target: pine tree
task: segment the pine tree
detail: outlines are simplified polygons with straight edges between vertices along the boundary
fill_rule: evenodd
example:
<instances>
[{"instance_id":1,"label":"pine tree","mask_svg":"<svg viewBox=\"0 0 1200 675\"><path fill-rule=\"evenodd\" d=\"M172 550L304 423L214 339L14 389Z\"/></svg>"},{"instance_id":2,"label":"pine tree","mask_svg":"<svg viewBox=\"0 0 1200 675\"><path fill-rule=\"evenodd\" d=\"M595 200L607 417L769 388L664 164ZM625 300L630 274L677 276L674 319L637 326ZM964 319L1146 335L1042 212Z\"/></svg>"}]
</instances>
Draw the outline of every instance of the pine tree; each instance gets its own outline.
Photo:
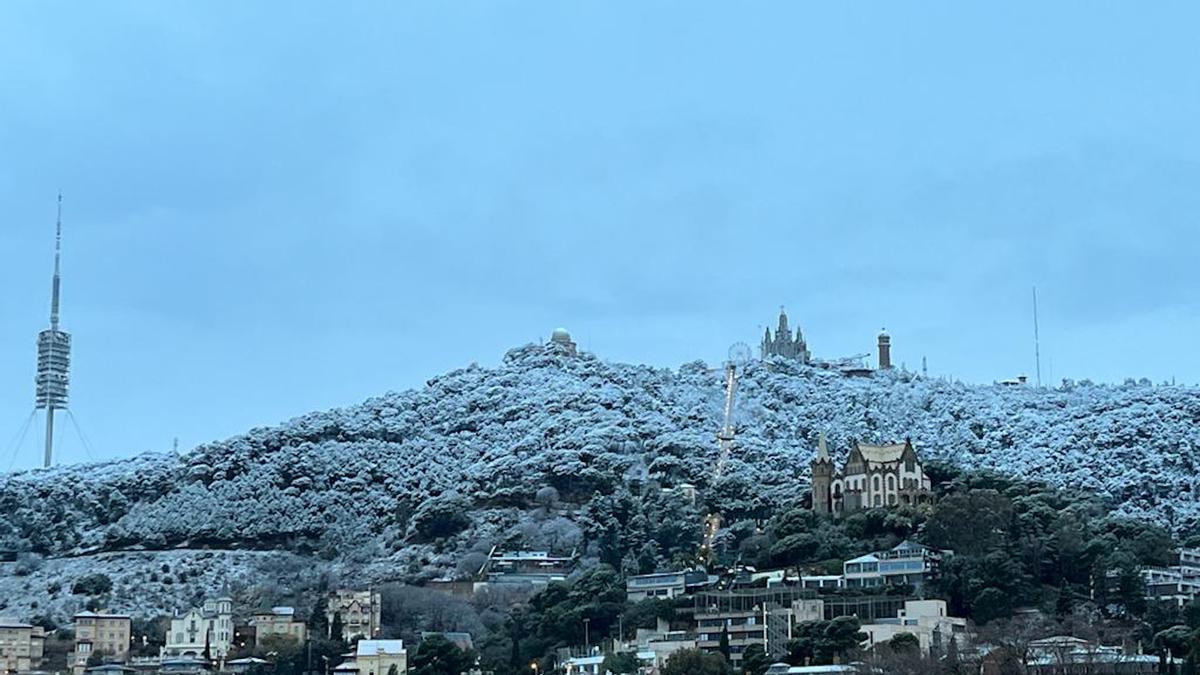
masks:
<instances>
[{"instance_id":1,"label":"pine tree","mask_svg":"<svg viewBox=\"0 0 1200 675\"><path fill-rule=\"evenodd\" d=\"M333 620L329 627L329 631L330 639L339 642L344 642L344 624L340 612L335 612L333 615Z\"/></svg>"}]
</instances>

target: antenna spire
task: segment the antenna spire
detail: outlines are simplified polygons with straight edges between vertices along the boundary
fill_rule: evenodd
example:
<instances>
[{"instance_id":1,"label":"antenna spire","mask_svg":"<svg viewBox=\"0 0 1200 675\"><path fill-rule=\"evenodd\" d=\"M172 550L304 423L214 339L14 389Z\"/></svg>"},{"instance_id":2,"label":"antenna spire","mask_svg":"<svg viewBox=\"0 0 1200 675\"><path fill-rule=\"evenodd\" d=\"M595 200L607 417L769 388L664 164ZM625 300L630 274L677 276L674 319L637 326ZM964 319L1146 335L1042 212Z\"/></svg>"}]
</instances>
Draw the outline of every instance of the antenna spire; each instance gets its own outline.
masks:
<instances>
[{"instance_id":1,"label":"antenna spire","mask_svg":"<svg viewBox=\"0 0 1200 675\"><path fill-rule=\"evenodd\" d=\"M1034 322L1035 354L1036 384L1040 389L1041 385L1040 347L1038 317L1037 298L1036 285L1033 288L1033 316Z\"/></svg>"},{"instance_id":2,"label":"antenna spire","mask_svg":"<svg viewBox=\"0 0 1200 675\"><path fill-rule=\"evenodd\" d=\"M54 270L52 284L51 313L50 318L52 330L58 330L59 321L60 289L60 271L62 224L61 218L62 208L62 195L60 191L57 200L56 235L55 242Z\"/></svg>"}]
</instances>

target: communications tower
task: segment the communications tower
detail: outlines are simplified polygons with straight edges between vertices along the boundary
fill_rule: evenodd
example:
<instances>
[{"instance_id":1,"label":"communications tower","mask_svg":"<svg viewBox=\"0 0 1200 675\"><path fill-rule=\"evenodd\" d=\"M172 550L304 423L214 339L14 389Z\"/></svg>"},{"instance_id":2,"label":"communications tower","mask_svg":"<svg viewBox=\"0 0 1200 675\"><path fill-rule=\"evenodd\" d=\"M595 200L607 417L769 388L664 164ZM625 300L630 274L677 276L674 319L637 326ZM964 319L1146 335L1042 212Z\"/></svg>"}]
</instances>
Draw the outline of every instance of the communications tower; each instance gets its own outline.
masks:
<instances>
[{"instance_id":1,"label":"communications tower","mask_svg":"<svg viewBox=\"0 0 1200 675\"><path fill-rule=\"evenodd\" d=\"M52 464L55 410L67 410L69 377L71 335L59 329L61 236L62 232L61 217L62 195L58 194L58 201L50 318L50 327L38 334L37 345L38 353L37 360L35 408L46 410L46 424L43 466L48 467Z\"/></svg>"}]
</instances>

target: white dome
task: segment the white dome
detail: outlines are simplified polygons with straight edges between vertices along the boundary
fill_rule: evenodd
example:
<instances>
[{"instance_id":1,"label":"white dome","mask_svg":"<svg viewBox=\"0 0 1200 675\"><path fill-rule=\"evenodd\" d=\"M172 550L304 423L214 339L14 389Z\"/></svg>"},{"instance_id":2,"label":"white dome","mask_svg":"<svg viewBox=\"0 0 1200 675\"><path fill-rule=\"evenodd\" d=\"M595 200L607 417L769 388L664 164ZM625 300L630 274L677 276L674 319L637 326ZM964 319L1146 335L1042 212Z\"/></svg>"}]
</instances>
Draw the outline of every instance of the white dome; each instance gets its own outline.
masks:
<instances>
[{"instance_id":1,"label":"white dome","mask_svg":"<svg viewBox=\"0 0 1200 675\"><path fill-rule=\"evenodd\" d=\"M557 341L570 341L570 333L564 328L559 327L555 329L552 333L551 339Z\"/></svg>"}]
</instances>

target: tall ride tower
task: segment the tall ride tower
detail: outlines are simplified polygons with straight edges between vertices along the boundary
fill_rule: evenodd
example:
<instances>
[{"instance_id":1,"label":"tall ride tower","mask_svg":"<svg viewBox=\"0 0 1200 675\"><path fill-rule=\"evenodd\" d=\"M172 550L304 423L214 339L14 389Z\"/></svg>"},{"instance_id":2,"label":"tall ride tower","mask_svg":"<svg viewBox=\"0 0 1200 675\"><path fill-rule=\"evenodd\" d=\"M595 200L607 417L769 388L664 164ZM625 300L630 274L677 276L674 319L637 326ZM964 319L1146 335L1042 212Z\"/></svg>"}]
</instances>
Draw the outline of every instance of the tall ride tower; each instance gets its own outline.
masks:
<instances>
[{"instance_id":1,"label":"tall ride tower","mask_svg":"<svg viewBox=\"0 0 1200 675\"><path fill-rule=\"evenodd\" d=\"M50 328L39 333L37 342L38 348L35 409L46 409L45 448L43 466L50 467L52 460L55 410L67 409L71 336L59 328L61 233L61 213L62 197L59 193L58 202L50 319Z\"/></svg>"}]
</instances>

